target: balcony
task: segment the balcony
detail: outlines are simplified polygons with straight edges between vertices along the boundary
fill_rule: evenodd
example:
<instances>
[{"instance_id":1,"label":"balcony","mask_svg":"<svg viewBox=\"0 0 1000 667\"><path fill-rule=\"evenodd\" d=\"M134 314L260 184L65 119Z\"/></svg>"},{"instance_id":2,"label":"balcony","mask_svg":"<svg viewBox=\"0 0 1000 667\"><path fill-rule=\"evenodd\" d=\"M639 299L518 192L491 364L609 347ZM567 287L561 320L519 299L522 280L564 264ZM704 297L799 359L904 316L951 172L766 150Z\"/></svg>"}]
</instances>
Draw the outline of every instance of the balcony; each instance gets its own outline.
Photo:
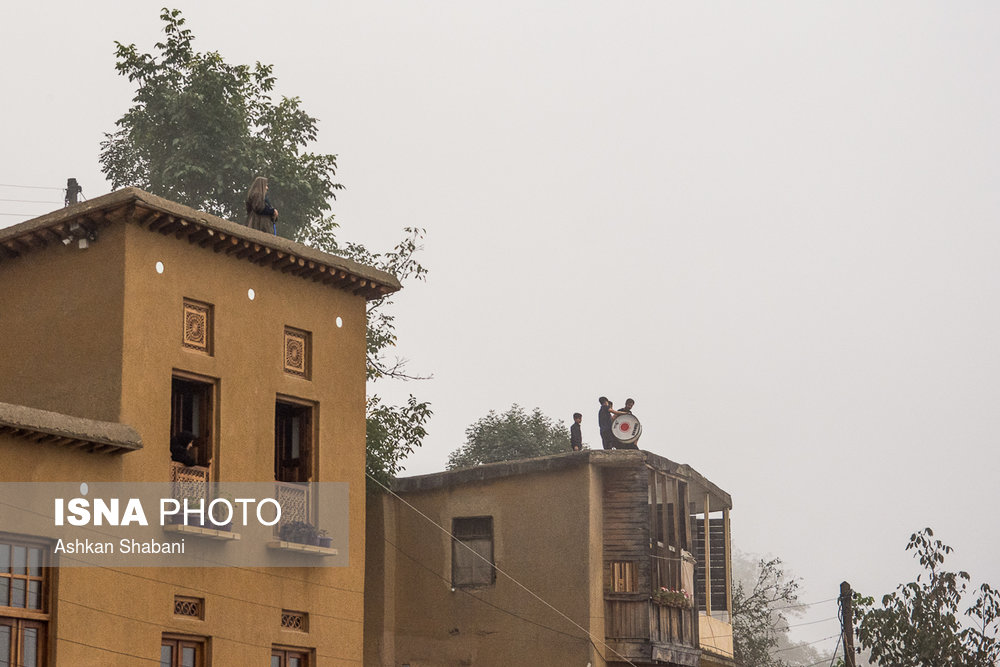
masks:
<instances>
[{"instance_id":1,"label":"balcony","mask_svg":"<svg viewBox=\"0 0 1000 667\"><path fill-rule=\"evenodd\" d=\"M646 662L656 660L694 666L698 665L699 653L695 627L694 609L659 605L653 602L648 595L636 593L606 593L605 598L605 612L607 641L610 647L630 660Z\"/></svg>"}]
</instances>

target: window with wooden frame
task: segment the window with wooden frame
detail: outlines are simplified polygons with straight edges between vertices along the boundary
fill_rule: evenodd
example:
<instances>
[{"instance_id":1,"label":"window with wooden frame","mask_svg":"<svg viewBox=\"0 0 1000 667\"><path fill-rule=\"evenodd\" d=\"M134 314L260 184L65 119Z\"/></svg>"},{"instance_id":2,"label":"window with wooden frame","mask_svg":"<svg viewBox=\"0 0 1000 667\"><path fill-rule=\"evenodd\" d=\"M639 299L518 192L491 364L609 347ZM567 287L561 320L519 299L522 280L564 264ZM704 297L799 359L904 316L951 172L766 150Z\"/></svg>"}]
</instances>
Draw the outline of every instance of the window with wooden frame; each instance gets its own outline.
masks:
<instances>
[{"instance_id":1,"label":"window with wooden frame","mask_svg":"<svg viewBox=\"0 0 1000 667\"><path fill-rule=\"evenodd\" d=\"M632 593L637 592L637 563L633 561L612 561L609 563L610 573L610 592L617 593Z\"/></svg>"},{"instance_id":2,"label":"window with wooden frame","mask_svg":"<svg viewBox=\"0 0 1000 667\"><path fill-rule=\"evenodd\" d=\"M183 314L182 347L186 349L202 352L209 355L213 354L212 344L213 340L213 305L185 298L183 302Z\"/></svg>"},{"instance_id":3,"label":"window with wooden frame","mask_svg":"<svg viewBox=\"0 0 1000 667\"><path fill-rule=\"evenodd\" d=\"M198 466L209 467L212 457L214 425L215 382L211 379L176 371L172 375L170 437L182 432L189 432L195 435L195 443L191 450Z\"/></svg>"},{"instance_id":4,"label":"window with wooden frame","mask_svg":"<svg viewBox=\"0 0 1000 667\"><path fill-rule=\"evenodd\" d=\"M270 667L310 667L312 663L310 659L311 649L293 648L273 647L271 657Z\"/></svg>"},{"instance_id":5,"label":"window with wooden frame","mask_svg":"<svg viewBox=\"0 0 1000 667\"><path fill-rule=\"evenodd\" d=\"M0 535L0 665L17 665L23 667L44 667L47 663L47 633L50 615L48 600L50 576L48 567L49 549L45 544Z\"/></svg>"},{"instance_id":6,"label":"window with wooden frame","mask_svg":"<svg viewBox=\"0 0 1000 667\"><path fill-rule=\"evenodd\" d=\"M275 404L275 480L282 482L308 482L312 480L313 436L313 405L303 402L279 398Z\"/></svg>"},{"instance_id":7,"label":"window with wooden frame","mask_svg":"<svg viewBox=\"0 0 1000 667\"><path fill-rule=\"evenodd\" d=\"M452 528L452 585L456 587L473 587L494 585L495 579L493 529L493 517L464 517L453 519Z\"/></svg>"},{"instance_id":8,"label":"window with wooden frame","mask_svg":"<svg viewBox=\"0 0 1000 667\"><path fill-rule=\"evenodd\" d=\"M182 635L164 634L161 641L160 667L205 667L206 643L205 638Z\"/></svg>"}]
</instances>

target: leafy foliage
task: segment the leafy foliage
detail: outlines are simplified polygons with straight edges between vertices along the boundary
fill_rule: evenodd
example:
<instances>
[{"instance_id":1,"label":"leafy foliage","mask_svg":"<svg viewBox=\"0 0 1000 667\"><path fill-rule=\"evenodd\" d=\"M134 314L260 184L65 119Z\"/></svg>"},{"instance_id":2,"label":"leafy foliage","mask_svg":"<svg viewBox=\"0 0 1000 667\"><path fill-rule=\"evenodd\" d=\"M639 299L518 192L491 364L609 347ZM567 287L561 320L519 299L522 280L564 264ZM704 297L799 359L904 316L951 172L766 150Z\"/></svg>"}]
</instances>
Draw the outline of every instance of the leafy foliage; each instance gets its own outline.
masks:
<instances>
[{"instance_id":1,"label":"leafy foliage","mask_svg":"<svg viewBox=\"0 0 1000 667\"><path fill-rule=\"evenodd\" d=\"M449 455L447 469L454 469L501 461L541 456L570 451L568 429L562 421L555 422L536 407L529 416L519 405L515 404L506 413L499 414L492 410L466 429L466 443Z\"/></svg>"},{"instance_id":2,"label":"leafy foliage","mask_svg":"<svg viewBox=\"0 0 1000 667\"><path fill-rule=\"evenodd\" d=\"M367 403L367 473L387 487L401 468L401 461L419 445L426 434L425 426L433 414L428 402L419 402L412 394L404 406L385 405L377 395L371 395ZM394 275L401 281L425 279L427 271L415 258L425 231L417 228L404 228L405 236L389 253L375 253L356 243L339 243L336 237L337 222L330 216L303 226L295 237L298 242L378 268ZM388 351L396 346L395 317L387 310L392 303L392 294L369 302L367 307L366 370L369 382L384 378L407 380L418 378L405 372L406 360L399 357L389 358Z\"/></svg>"},{"instance_id":3,"label":"leafy foliage","mask_svg":"<svg viewBox=\"0 0 1000 667\"><path fill-rule=\"evenodd\" d=\"M802 611L796 604L798 598L799 580L788 575L780 558L751 560L748 556L736 553L733 558L733 633L735 658L738 664L757 667L788 667L792 665L813 665L821 660L820 654L810 645L793 642L788 635L789 625L787 616L801 615Z\"/></svg>"},{"instance_id":4,"label":"leafy foliage","mask_svg":"<svg viewBox=\"0 0 1000 667\"><path fill-rule=\"evenodd\" d=\"M873 597L856 596L856 633L862 647L869 650L873 663L881 666L934 667L995 667L1000 659L1000 643L998 637L1000 618L1000 592L985 583L977 589L971 605L960 615L959 610L968 592L970 577L966 572L950 572L942 569L945 557L954 550L933 537L932 529L927 528L912 535L906 549L912 550L924 571L915 582L900 585L895 592L882 597L880 607L876 606Z\"/></svg>"},{"instance_id":5,"label":"leafy foliage","mask_svg":"<svg viewBox=\"0 0 1000 667\"><path fill-rule=\"evenodd\" d=\"M163 9L160 16L164 23L165 41L156 43L157 55L140 53L135 44L116 43L116 70L138 86L131 107L116 123L118 130L105 136L100 153L101 168L114 187L135 186L164 197L237 222L245 221L245 195L253 178L259 175L269 178L271 203L280 211L279 227L291 238L301 226L320 217L330 208L329 201L342 186L332 181L336 168L336 155L312 153L304 150L317 137L317 120L303 110L299 98L283 98L275 104L269 96L275 84L271 65L230 65L216 52L198 53L192 48L193 36L179 10Z\"/></svg>"},{"instance_id":6,"label":"leafy foliage","mask_svg":"<svg viewBox=\"0 0 1000 667\"><path fill-rule=\"evenodd\" d=\"M375 253L358 244L337 242L335 217L323 215L340 184L333 183L337 156L308 153L302 150L317 137L317 120L303 112L299 98L283 98L275 105L269 96L276 82L270 65L238 66L228 65L217 52L197 53L192 46L194 38L179 10L163 9L160 16L164 23L165 41L156 44L158 55L139 53L135 45L117 44L117 71L139 85L132 105L101 145L101 166L114 187L136 186L178 202L242 223L245 218L245 195L254 176L263 175L269 179L271 203L280 211L279 228L298 242L381 269L403 280L424 280L427 270L415 259L424 230L407 227L403 240L387 253ZM411 396L404 406L385 405L376 394L367 401L367 472L386 485L399 470L402 459L420 445L432 413L428 404ZM406 361L388 354L397 342L394 317L390 312L391 294L367 303L367 380L374 381L381 378L414 379L405 372Z\"/></svg>"}]
</instances>

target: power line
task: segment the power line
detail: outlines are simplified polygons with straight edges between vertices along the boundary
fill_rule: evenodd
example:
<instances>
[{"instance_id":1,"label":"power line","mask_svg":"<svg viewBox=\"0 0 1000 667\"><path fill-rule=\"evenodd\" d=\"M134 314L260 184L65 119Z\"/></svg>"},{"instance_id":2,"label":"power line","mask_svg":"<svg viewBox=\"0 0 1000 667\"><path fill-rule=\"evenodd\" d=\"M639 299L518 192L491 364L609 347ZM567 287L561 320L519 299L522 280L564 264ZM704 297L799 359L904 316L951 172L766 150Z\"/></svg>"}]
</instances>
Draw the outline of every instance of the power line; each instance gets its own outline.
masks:
<instances>
[{"instance_id":1,"label":"power line","mask_svg":"<svg viewBox=\"0 0 1000 667\"><path fill-rule=\"evenodd\" d=\"M806 643L800 643L793 646L775 650L774 653L778 653L791 650L818 643L836 637L840 638L840 633L828 636L821 639Z\"/></svg>"},{"instance_id":2,"label":"power line","mask_svg":"<svg viewBox=\"0 0 1000 667\"><path fill-rule=\"evenodd\" d=\"M176 626L164 624L156 622L116 613L105 610L62 598L58 598L57 602L63 602L100 613L124 619L152 625L168 631L177 632ZM207 635L214 640L218 639L255 648L271 648L271 644L257 644L217 634ZM328 655L323 655L326 657L341 660L348 662L362 662L350 658ZM189 634L183 632L179 634Z\"/></svg>"},{"instance_id":3,"label":"power line","mask_svg":"<svg viewBox=\"0 0 1000 667\"><path fill-rule=\"evenodd\" d=\"M430 523L449 536L452 541L459 544L471 553L508 579L513 583L587 635L593 643L594 637L589 631L560 610L555 607L515 578L457 538L449 531L393 491L379 480L366 471L366 476L391 495ZM637 667L632 661L612 648L602 639L597 640L605 649L633 667Z\"/></svg>"},{"instance_id":4,"label":"power line","mask_svg":"<svg viewBox=\"0 0 1000 667\"><path fill-rule=\"evenodd\" d=\"M49 204L53 203L57 204L64 203L64 202L52 200L30 200L16 199L0 198L0 201L10 202L27 203L44 203Z\"/></svg>"},{"instance_id":5,"label":"power line","mask_svg":"<svg viewBox=\"0 0 1000 667\"><path fill-rule=\"evenodd\" d=\"M42 186L21 185L7 184L0 183L0 187L20 188L31 189L37 189L52 190L63 191L66 189L62 187Z\"/></svg>"}]
</instances>

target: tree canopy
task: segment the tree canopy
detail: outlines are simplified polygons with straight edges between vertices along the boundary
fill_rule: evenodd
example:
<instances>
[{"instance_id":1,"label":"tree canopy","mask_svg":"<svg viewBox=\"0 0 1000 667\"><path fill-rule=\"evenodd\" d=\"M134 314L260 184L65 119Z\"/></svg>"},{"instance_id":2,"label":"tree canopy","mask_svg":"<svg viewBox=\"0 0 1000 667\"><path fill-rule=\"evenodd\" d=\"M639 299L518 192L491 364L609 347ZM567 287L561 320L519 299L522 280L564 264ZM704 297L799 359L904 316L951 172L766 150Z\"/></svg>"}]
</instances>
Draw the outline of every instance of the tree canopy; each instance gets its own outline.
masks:
<instances>
[{"instance_id":1,"label":"tree canopy","mask_svg":"<svg viewBox=\"0 0 1000 667\"><path fill-rule=\"evenodd\" d=\"M283 235L320 250L347 257L396 275L400 282L425 279L427 270L416 260L424 230L406 227L403 239L390 251L382 253L337 238L338 225L332 215L323 215L340 184L333 183L337 156L311 153L303 149L316 139L318 121L304 112L298 98L283 98L276 105L269 97L275 83L271 65L229 65L217 52L199 53L192 48L194 38L179 10L162 10L160 17L164 23L165 40L156 44L157 55L140 53L135 45L117 43L117 71L138 85L132 106L117 122L118 130L105 136L100 155L103 171L115 187L136 186L169 199L242 223L245 219L245 196L253 178L261 174L269 179L271 203L280 211L279 230ZM376 395L369 395L367 403L367 473L384 485L400 470L402 459L420 445L432 413L428 404L411 396L404 405L387 405ZM390 355L397 342L394 317L390 310L392 294L367 303L367 379L372 382L383 378L410 379L404 360Z\"/></svg>"},{"instance_id":2,"label":"tree canopy","mask_svg":"<svg viewBox=\"0 0 1000 667\"><path fill-rule=\"evenodd\" d=\"M812 664L820 659L818 652L810 646L792 642L788 635L789 625L786 614L797 614L800 610L795 606L798 599L799 579L787 575L781 558L760 559L754 562L744 555L733 558L734 577L732 611L732 622L735 660L738 664L757 667L786 667L797 664Z\"/></svg>"},{"instance_id":3,"label":"tree canopy","mask_svg":"<svg viewBox=\"0 0 1000 667\"><path fill-rule=\"evenodd\" d=\"M134 44L116 43L116 70L138 86L130 108L116 123L118 130L105 135L100 154L102 169L114 187L135 186L177 202L241 223L245 220L245 196L254 176L268 177L271 203L280 211L279 230L290 239L304 225L321 217L330 207L329 201L342 186L334 182L336 155L312 153L304 149L316 139L318 120L305 112L298 97L283 97L276 104L270 96L275 84L272 65L230 65L216 52L196 52L193 47L193 36L179 10L162 9L165 40L156 44L156 54L141 53Z\"/></svg>"},{"instance_id":4,"label":"tree canopy","mask_svg":"<svg viewBox=\"0 0 1000 667\"><path fill-rule=\"evenodd\" d=\"M856 595L857 609L855 620L856 633L862 647L870 652L872 663L885 667L995 667L1000 659L1000 592L985 582L973 591L969 591L970 575L965 571L951 572L943 569L945 558L953 549L934 537L930 527L911 535L906 550L912 550L924 571L913 582L899 585L895 592L882 596L880 605L876 605L874 598ZM964 613L959 611L965 605Z\"/></svg>"},{"instance_id":5,"label":"tree canopy","mask_svg":"<svg viewBox=\"0 0 1000 667\"><path fill-rule=\"evenodd\" d=\"M447 469L454 469L501 461L535 457L570 451L568 429L561 420L557 422L546 416L537 407L529 414L516 403L508 410L500 415L491 410L487 415L477 420L466 429L466 443L451 453L448 460Z\"/></svg>"}]
</instances>

